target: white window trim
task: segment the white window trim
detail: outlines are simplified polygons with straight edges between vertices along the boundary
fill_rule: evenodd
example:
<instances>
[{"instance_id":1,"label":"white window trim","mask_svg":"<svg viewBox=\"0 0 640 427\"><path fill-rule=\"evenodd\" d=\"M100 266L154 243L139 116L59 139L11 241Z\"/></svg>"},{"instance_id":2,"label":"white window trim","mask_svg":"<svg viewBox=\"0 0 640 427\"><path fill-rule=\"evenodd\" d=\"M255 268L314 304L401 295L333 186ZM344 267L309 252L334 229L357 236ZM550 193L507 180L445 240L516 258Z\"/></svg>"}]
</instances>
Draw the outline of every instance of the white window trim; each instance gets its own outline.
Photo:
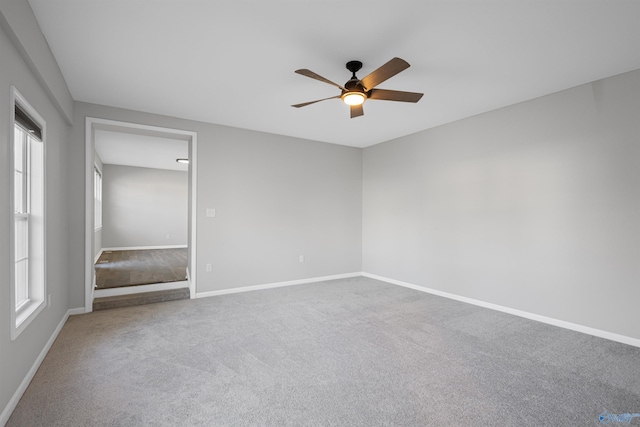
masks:
<instances>
[{"instance_id":1,"label":"white window trim","mask_svg":"<svg viewBox=\"0 0 640 427\"><path fill-rule=\"evenodd\" d=\"M94 231L100 231L103 227L102 207L103 205L103 193L102 189L103 181L103 174L101 170L95 162L94 165L94 219ZM99 208L97 205L98 197L97 191L96 174L100 176L100 181ZM99 216L100 220L99 225L96 221L96 218ZM98 207L100 211L98 216Z\"/></svg>"},{"instance_id":2,"label":"white window trim","mask_svg":"<svg viewBox=\"0 0 640 427\"><path fill-rule=\"evenodd\" d=\"M42 231L43 235L42 273L43 277L42 294L39 298L32 298L18 308L15 307L15 253L15 227L12 222L10 237L10 259L11 271L10 275L11 337L12 342L18 337L46 306L47 284L47 276L46 269L47 263L46 238L47 234L46 177L46 160L47 156L46 131L46 122L19 92L15 87L11 85L10 102L10 139L12 148L15 135L15 108L16 104L41 126L42 131L43 157L42 173L43 179L43 195L42 206L44 214ZM14 174L10 173L10 206L13 206L14 194ZM9 170L14 171L13 148L9 157Z\"/></svg>"}]
</instances>

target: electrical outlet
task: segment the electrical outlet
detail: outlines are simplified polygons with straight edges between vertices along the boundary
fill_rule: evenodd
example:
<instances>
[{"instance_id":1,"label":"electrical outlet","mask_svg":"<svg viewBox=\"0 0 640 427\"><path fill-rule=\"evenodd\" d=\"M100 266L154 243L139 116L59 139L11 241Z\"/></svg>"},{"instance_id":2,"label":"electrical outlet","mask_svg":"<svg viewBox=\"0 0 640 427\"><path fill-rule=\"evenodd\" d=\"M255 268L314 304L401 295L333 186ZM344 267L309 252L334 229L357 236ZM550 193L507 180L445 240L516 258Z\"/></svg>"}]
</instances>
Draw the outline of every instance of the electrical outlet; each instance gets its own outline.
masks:
<instances>
[{"instance_id":1,"label":"electrical outlet","mask_svg":"<svg viewBox=\"0 0 640 427\"><path fill-rule=\"evenodd\" d=\"M166 234L166 239L170 239L170 234Z\"/></svg>"},{"instance_id":2,"label":"electrical outlet","mask_svg":"<svg viewBox=\"0 0 640 427\"><path fill-rule=\"evenodd\" d=\"M211 272L212 270L212 264L208 263L207 265L206 263L206 272Z\"/></svg>"},{"instance_id":3,"label":"electrical outlet","mask_svg":"<svg viewBox=\"0 0 640 427\"><path fill-rule=\"evenodd\" d=\"M215 209L213 208L207 208L206 211L206 217L215 217L216 215Z\"/></svg>"},{"instance_id":4,"label":"electrical outlet","mask_svg":"<svg viewBox=\"0 0 640 427\"><path fill-rule=\"evenodd\" d=\"M299 263L303 263L305 259L304 260L304 255L300 255L299 258Z\"/></svg>"}]
</instances>

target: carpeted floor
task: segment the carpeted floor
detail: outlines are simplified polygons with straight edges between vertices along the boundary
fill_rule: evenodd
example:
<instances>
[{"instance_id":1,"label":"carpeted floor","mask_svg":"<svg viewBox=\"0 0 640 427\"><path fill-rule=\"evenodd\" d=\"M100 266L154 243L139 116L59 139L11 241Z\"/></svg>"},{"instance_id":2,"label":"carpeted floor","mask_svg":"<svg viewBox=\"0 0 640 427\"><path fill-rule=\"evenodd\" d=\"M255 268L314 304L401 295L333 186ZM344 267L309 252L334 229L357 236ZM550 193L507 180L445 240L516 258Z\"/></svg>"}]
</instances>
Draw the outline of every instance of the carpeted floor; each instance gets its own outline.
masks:
<instances>
[{"instance_id":1,"label":"carpeted floor","mask_svg":"<svg viewBox=\"0 0 640 427\"><path fill-rule=\"evenodd\" d=\"M160 283L185 281L187 262L187 248L170 248L164 249L130 250L107 251L103 252L95 265L96 275L96 289L102 289Z\"/></svg>"},{"instance_id":2,"label":"carpeted floor","mask_svg":"<svg viewBox=\"0 0 640 427\"><path fill-rule=\"evenodd\" d=\"M491 426L599 426L598 416L605 411L616 414L640 412L640 349L369 279L356 278L261 291L119 309L70 317L9 421L8 426ZM630 423L640 425L636 417Z\"/></svg>"}]
</instances>

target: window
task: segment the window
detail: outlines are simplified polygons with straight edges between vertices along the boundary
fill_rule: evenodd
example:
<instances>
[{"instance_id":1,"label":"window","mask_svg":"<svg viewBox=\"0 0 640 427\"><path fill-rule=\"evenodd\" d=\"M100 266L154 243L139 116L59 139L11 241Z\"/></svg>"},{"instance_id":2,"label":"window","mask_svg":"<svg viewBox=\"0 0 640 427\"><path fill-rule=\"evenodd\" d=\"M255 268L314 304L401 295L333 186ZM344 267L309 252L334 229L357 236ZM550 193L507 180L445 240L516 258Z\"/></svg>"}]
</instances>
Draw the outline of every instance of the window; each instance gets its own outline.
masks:
<instances>
[{"instance_id":1,"label":"window","mask_svg":"<svg viewBox=\"0 0 640 427\"><path fill-rule=\"evenodd\" d=\"M45 306L45 202L44 166L45 164L44 121L17 91L12 89L14 110L13 119L13 142L10 155L13 170L11 208L13 212L12 255L13 270L12 275L12 340L17 337Z\"/></svg>"},{"instance_id":2,"label":"window","mask_svg":"<svg viewBox=\"0 0 640 427\"><path fill-rule=\"evenodd\" d=\"M94 227L96 231L102 228L102 178L101 171L99 170L97 165L94 165Z\"/></svg>"}]
</instances>

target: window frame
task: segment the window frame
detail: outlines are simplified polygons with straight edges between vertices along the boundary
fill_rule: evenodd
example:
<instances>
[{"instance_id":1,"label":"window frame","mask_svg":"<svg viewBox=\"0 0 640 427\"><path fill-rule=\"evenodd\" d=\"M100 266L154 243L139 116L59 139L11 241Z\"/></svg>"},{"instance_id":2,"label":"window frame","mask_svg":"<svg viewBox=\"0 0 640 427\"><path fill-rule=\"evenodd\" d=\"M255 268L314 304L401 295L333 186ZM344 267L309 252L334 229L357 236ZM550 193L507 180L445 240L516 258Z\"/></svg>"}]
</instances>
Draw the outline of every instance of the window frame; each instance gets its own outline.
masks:
<instances>
[{"instance_id":1,"label":"window frame","mask_svg":"<svg viewBox=\"0 0 640 427\"><path fill-rule=\"evenodd\" d=\"M30 211L29 203L30 197L29 191L30 163L30 144L28 132L25 128L14 122L13 155L11 157L14 161L13 163L14 177L12 188L13 188L13 215L14 219L13 228L14 237L13 254L13 261L14 275L19 263L26 263L26 272L24 273L25 287L24 293L26 298L20 301L17 300L19 294L17 280L15 277L12 281L13 288L15 295L13 301L16 312L19 313L23 305L29 301L29 233ZM15 160L16 142L16 134L18 127L21 135L20 148L22 152L21 156L20 175L21 206L16 206L16 193L18 169ZM20 256L18 253L16 242L18 238L16 235L17 225L19 221L24 222L25 235L22 244L22 252L26 255Z\"/></svg>"},{"instance_id":2,"label":"window frame","mask_svg":"<svg viewBox=\"0 0 640 427\"><path fill-rule=\"evenodd\" d=\"M11 86L10 101L10 139L9 168L12 172L10 176L10 200L9 207L12 217L12 223L10 235L10 269L11 341L15 340L47 305L47 282L46 265L47 253L46 246L47 242L46 173L47 146L46 141L46 122L14 86ZM28 271L27 276L27 299L22 303L18 305L16 301L17 286L16 281L16 225L19 218L24 218L28 221L26 242L27 246ZM23 165L27 164L28 171L23 169L23 181L26 181L26 188L23 188L23 197L32 191L35 185L36 191L27 198L23 200L22 205L27 207L27 212L15 212L15 149L16 127L24 131L26 144L23 153L28 152L29 158L23 158ZM33 137L21 124L16 121L16 106L30 118L39 128L41 138ZM34 144L42 144L36 151L37 155L31 156ZM36 196L38 198L35 204L36 214L32 215L31 207ZM34 226L33 221L40 221ZM33 171L34 166L39 169Z\"/></svg>"}]
</instances>

